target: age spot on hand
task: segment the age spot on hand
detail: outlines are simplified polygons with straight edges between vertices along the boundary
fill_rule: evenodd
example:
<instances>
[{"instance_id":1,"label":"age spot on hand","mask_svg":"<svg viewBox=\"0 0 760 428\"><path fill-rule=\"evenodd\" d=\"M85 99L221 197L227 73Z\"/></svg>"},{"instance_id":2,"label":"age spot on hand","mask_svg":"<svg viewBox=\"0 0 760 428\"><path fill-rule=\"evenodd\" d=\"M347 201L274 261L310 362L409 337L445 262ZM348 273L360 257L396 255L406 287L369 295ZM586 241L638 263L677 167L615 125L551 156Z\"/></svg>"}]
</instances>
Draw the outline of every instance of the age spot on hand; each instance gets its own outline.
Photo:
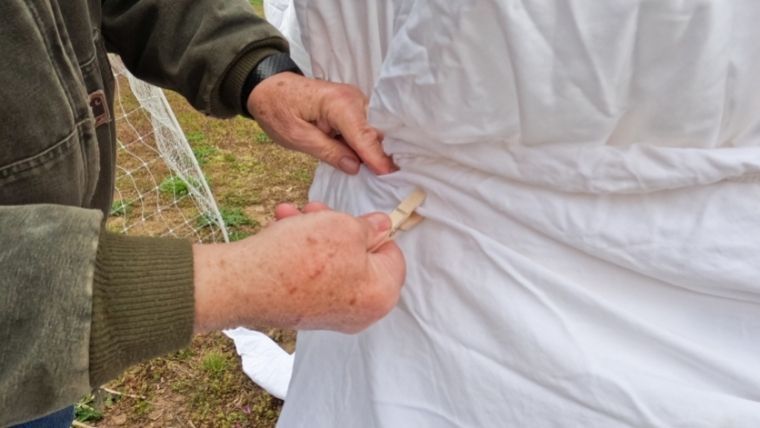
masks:
<instances>
[{"instance_id":1,"label":"age spot on hand","mask_svg":"<svg viewBox=\"0 0 760 428\"><path fill-rule=\"evenodd\" d=\"M325 264L321 264L318 266L308 274L309 279L314 279L321 275L324 272L325 268Z\"/></svg>"}]
</instances>

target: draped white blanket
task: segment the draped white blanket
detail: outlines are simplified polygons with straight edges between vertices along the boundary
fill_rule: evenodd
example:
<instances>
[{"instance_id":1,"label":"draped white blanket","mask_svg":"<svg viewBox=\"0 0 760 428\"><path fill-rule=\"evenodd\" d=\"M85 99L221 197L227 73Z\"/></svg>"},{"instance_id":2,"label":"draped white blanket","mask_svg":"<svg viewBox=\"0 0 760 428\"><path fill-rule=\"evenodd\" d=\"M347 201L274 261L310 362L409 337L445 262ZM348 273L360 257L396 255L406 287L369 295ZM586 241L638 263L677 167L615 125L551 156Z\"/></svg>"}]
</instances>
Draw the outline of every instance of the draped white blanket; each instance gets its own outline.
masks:
<instances>
[{"instance_id":1,"label":"draped white blanket","mask_svg":"<svg viewBox=\"0 0 760 428\"><path fill-rule=\"evenodd\" d=\"M324 331L299 334L295 367L280 427L572 427L577 426L760 427L760 2L753 0L633 0L627 1L497 0L296 0L294 5L303 45L316 77L355 84L371 95L370 121L385 133L385 146L402 171L379 178L365 171L353 178L321 165L310 196L356 215L375 210L389 211L415 186L429 193L421 212L428 220L398 238L408 261L408 278L400 303L388 317L356 337Z\"/></svg>"}]
</instances>

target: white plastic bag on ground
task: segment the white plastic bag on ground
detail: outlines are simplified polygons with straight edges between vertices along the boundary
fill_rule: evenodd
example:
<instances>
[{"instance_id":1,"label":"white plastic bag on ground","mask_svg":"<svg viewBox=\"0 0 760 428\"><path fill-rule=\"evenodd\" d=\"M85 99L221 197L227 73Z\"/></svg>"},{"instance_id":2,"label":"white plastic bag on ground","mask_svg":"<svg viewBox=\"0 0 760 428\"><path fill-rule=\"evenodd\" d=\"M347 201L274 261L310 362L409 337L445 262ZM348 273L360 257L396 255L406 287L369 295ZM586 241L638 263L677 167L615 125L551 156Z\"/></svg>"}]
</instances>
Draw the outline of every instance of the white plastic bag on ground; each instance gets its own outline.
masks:
<instances>
[{"instance_id":1,"label":"white plastic bag on ground","mask_svg":"<svg viewBox=\"0 0 760 428\"><path fill-rule=\"evenodd\" d=\"M286 397L293 367L294 356L286 352L275 342L265 334L244 328L238 328L233 330L228 330L224 333L234 340L237 352L241 357L243 372L258 385L272 395L282 400Z\"/></svg>"},{"instance_id":2,"label":"white plastic bag on ground","mask_svg":"<svg viewBox=\"0 0 760 428\"><path fill-rule=\"evenodd\" d=\"M319 168L310 197L354 214L391 209L415 186L427 191L428 197L420 212L428 219L397 239L407 258L409 275L398 306L389 316L358 336L317 332L299 333L294 374L280 427L611 427L615 426L760 427L760 78L760 3L753 0L717 1L677 0L610 2L548 0L294 1L302 38L316 77L358 85L371 95L370 120L385 133L385 145L402 170L381 178L365 172L351 178L324 165Z\"/></svg>"}]
</instances>

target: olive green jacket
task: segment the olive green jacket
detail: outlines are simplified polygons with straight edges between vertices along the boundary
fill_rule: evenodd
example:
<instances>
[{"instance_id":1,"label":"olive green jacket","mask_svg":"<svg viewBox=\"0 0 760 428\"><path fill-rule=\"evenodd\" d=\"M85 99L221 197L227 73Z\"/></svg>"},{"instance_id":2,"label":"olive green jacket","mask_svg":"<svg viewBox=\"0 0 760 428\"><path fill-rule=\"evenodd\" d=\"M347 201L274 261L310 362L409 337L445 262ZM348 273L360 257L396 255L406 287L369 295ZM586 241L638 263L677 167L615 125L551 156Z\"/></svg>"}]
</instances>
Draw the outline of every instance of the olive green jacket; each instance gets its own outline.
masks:
<instances>
[{"instance_id":1,"label":"olive green jacket","mask_svg":"<svg viewBox=\"0 0 760 428\"><path fill-rule=\"evenodd\" d=\"M36 418L76 402L84 394L137 361L182 347L189 342L193 324L192 253L189 242L165 239L120 237L100 231L111 202L114 181L115 131L112 114L114 83L106 54L107 50L119 54L131 72L142 79L180 92L198 109L210 115L226 117L241 113L240 96L244 81L257 62L269 54L288 50L285 42L276 30L254 15L247 0L1 0L0 9L0 181L0 427Z\"/></svg>"}]
</instances>

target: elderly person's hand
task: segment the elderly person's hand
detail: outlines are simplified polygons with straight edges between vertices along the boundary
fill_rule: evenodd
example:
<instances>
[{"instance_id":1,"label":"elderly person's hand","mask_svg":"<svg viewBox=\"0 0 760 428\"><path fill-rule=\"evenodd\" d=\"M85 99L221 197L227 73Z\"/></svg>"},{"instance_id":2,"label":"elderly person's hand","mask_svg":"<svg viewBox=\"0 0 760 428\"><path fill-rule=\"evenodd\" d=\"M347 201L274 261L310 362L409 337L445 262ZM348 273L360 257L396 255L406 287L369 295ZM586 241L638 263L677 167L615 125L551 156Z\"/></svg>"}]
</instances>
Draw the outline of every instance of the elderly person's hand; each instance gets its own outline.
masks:
<instances>
[{"instance_id":1,"label":"elderly person's hand","mask_svg":"<svg viewBox=\"0 0 760 428\"><path fill-rule=\"evenodd\" d=\"M196 331L200 332L239 326L258 327L265 326L301 329L327 329L350 333L361 331L390 311L397 302L404 279L405 265L402 253L396 244L388 240L391 224L387 214L373 213L358 218L329 210L325 205L312 203L306 206L303 213L292 205L284 204L277 208L276 215L279 220L252 237L230 244L199 244L194 246Z\"/></svg>"},{"instance_id":2,"label":"elderly person's hand","mask_svg":"<svg viewBox=\"0 0 760 428\"><path fill-rule=\"evenodd\" d=\"M384 153L381 143L383 137L378 131L368 125L366 116L367 98L360 90L352 86L311 79L292 72L283 72L265 79L252 90L247 101L247 108L263 129L278 143L287 148L307 153L349 174L357 174L361 162L365 163L373 173L384 174L396 170L391 158Z\"/></svg>"}]
</instances>

